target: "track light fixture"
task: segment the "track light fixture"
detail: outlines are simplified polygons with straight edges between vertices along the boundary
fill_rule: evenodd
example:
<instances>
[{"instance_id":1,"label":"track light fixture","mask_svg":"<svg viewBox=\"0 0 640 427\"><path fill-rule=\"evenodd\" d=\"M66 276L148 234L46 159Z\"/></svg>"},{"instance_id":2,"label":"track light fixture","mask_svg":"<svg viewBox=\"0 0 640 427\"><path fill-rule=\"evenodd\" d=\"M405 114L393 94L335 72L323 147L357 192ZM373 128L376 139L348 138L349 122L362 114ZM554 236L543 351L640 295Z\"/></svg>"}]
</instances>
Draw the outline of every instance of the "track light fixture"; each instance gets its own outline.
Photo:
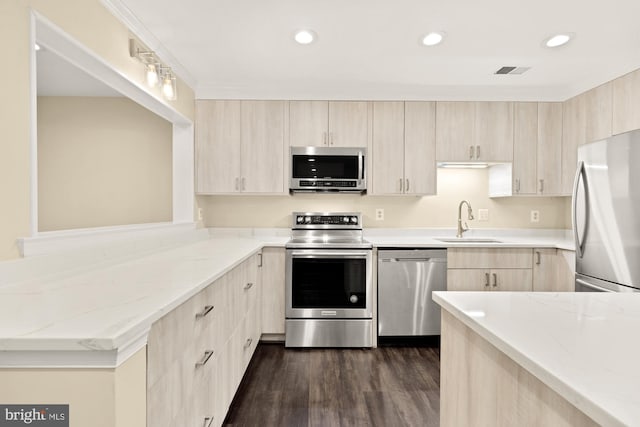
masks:
<instances>
[{"instance_id":1,"label":"track light fixture","mask_svg":"<svg viewBox=\"0 0 640 427\"><path fill-rule=\"evenodd\" d=\"M162 63L154 52L150 50L134 39L129 39L129 48L130 56L136 58L145 65L145 79L148 86L151 87L160 86L163 96L168 100L173 100L177 99L176 77L170 67L166 66Z\"/></svg>"}]
</instances>

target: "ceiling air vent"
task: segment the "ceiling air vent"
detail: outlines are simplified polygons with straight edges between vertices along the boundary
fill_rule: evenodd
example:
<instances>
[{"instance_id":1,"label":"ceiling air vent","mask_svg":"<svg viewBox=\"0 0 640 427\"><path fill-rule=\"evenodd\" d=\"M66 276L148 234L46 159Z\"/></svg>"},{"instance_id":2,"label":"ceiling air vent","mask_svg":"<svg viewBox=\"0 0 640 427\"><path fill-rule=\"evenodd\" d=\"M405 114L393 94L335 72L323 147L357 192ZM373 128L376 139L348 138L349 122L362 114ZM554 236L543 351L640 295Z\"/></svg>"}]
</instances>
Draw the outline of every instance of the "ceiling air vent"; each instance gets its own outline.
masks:
<instances>
[{"instance_id":1,"label":"ceiling air vent","mask_svg":"<svg viewBox=\"0 0 640 427\"><path fill-rule=\"evenodd\" d=\"M503 66L494 73L494 74L503 75L507 74L514 75L522 74L530 69L532 67L523 67L507 66Z\"/></svg>"}]
</instances>

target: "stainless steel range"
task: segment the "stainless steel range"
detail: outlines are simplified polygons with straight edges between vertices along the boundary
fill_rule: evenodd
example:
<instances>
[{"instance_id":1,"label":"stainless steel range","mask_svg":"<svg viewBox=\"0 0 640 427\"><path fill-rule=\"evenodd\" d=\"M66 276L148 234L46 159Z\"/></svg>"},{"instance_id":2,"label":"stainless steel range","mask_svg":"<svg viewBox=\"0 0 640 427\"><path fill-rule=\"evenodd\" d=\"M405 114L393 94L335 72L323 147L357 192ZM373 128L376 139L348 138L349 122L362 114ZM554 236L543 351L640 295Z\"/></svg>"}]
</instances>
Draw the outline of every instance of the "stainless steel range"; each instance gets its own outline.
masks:
<instances>
[{"instance_id":1,"label":"stainless steel range","mask_svg":"<svg viewBox=\"0 0 640 427\"><path fill-rule=\"evenodd\" d=\"M286 324L285 347L372 347L372 244L363 240L361 213L350 212L330 213L312 212L293 212L292 239L286 244Z\"/></svg>"}]
</instances>

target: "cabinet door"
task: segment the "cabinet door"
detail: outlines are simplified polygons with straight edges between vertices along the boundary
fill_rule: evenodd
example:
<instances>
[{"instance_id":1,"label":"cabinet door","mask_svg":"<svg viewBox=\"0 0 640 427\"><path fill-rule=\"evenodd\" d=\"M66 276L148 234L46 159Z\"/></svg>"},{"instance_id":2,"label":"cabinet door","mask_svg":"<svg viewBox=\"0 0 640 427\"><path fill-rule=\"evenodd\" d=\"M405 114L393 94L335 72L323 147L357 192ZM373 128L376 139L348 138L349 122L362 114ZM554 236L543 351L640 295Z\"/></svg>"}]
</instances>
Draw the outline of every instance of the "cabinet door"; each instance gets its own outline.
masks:
<instances>
[{"instance_id":1,"label":"cabinet door","mask_svg":"<svg viewBox=\"0 0 640 427\"><path fill-rule=\"evenodd\" d=\"M241 142L241 191L253 193L284 193L284 101L242 101L241 108L241 123L242 127Z\"/></svg>"},{"instance_id":2,"label":"cabinet door","mask_svg":"<svg viewBox=\"0 0 640 427\"><path fill-rule=\"evenodd\" d=\"M498 291L532 291L532 269L493 269L491 272L491 289Z\"/></svg>"},{"instance_id":3,"label":"cabinet door","mask_svg":"<svg viewBox=\"0 0 640 427\"><path fill-rule=\"evenodd\" d=\"M562 143L562 103L538 103L538 134L537 157L537 164L538 194L545 195L557 195L561 193Z\"/></svg>"},{"instance_id":4,"label":"cabinet door","mask_svg":"<svg viewBox=\"0 0 640 427\"><path fill-rule=\"evenodd\" d=\"M262 265L261 274L262 296L261 300L262 306L262 333L269 334L285 334L285 250L282 248L264 248L262 252Z\"/></svg>"},{"instance_id":5,"label":"cabinet door","mask_svg":"<svg viewBox=\"0 0 640 427\"><path fill-rule=\"evenodd\" d=\"M566 195L571 195L577 164L577 147L586 142L585 129L585 97L583 93L563 103L562 160L561 194Z\"/></svg>"},{"instance_id":6,"label":"cabinet door","mask_svg":"<svg viewBox=\"0 0 640 427\"><path fill-rule=\"evenodd\" d=\"M595 141L607 138L612 135L612 82L608 82L585 93L585 106L586 126L585 133L587 142Z\"/></svg>"},{"instance_id":7,"label":"cabinet door","mask_svg":"<svg viewBox=\"0 0 640 427\"><path fill-rule=\"evenodd\" d=\"M436 167L435 118L436 111L435 102L405 102L404 139L404 171L405 183L404 190L405 194L436 194Z\"/></svg>"},{"instance_id":8,"label":"cabinet door","mask_svg":"<svg viewBox=\"0 0 640 427\"><path fill-rule=\"evenodd\" d=\"M557 287L558 269L556 255L557 257L557 249L545 249L533 249L533 291L544 291L549 292L556 291Z\"/></svg>"},{"instance_id":9,"label":"cabinet door","mask_svg":"<svg viewBox=\"0 0 640 427\"><path fill-rule=\"evenodd\" d=\"M475 150L473 137L475 110L474 102L436 102L436 159L439 161L471 161L475 160Z\"/></svg>"},{"instance_id":10,"label":"cabinet door","mask_svg":"<svg viewBox=\"0 0 640 427\"><path fill-rule=\"evenodd\" d=\"M206 194L235 192L239 190L240 164L240 101L224 101L196 100L195 139L196 181L196 192Z\"/></svg>"},{"instance_id":11,"label":"cabinet door","mask_svg":"<svg viewBox=\"0 0 640 427\"><path fill-rule=\"evenodd\" d=\"M576 263L575 258L575 252L570 250L557 250L557 255L556 262L558 270L557 273L557 282L558 286L556 287L555 291L575 292L575 267Z\"/></svg>"},{"instance_id":12,"label":"cabinet door","mask_svg":"<svg viewBox=\"0 0 640 427\"><path fill-rule=\"evenodd\" d=\"M372 194L402 194L405 186L404 175L404 102L373 102L373 120L372 167Z\"/></svg>"},{"instance_id":13,"label":"cabinet door","mask_svg":"<svg viewBox=\"0 0 640 427\"><path fill-rule=\"evenodd\" d=\"M514 148L513 171L513 194L536 194L536 163L537 149L538 127L538 104L531 102L520 102L514 104Z\"/></svg>"},{"instance_id":14,"label":"cabinet door","mask_svg":"<svg viewBox=\"0 0 640 427\"><path fill-rule=\"evenodd\" d=\"M474 141L475 149L475 159L479 161L506 162L513 162L513 142L514 138L513 127L514 119L512 102L475 102L475 109Z\"/></svg>"},{"instance_id":15,"label":"cabinet door","mask_svg":"<svg viewBox=\"0 0 640 427\"><path fill-rule=\"evenodd\" d=\"M368 117L368 102L360 101L329 101L329 145L333 146L352 147L367 147L369 138Z\"/></svg>"},{"instance_id":16,"label":"cabinet door","mask_svg":"<svg viewBox=\"0 0 640 427\"><path fill-rule=\"evenodd\" d=\"M617 134L637 129L640 129L640 104L637 99L640 99L640 69L618 78L613 81L613 103L612 114L613 118L612 133Z\"/></svg>"},{"instance_id":17,"label":"cabinet door","mask_svg":"<svg viewBox=\"0 0 640 427\"><path fill-rule=\"evenodd\" d=\"M324 146L328 145L328 101L289 101L289 146Z\"/></svg>"},{"instance_id":18,"label":"cabinet door","mask_svg":"<svg viewBox=\"0 0 640 427\"><path fill-rule=\"evenodd\" d=\"M490 270L486 269L447 269L447 291L490 291Z\"/></svg>"}]
</instances>

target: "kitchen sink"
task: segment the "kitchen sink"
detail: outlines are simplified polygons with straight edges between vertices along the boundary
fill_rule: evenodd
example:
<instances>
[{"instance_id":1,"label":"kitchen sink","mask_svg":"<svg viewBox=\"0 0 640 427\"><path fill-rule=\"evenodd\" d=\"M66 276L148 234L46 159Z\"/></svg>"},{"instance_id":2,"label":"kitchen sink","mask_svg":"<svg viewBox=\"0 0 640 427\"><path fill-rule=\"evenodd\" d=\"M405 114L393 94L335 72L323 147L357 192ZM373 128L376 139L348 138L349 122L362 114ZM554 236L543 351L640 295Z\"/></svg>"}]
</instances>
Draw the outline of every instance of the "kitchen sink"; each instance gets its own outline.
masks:
<instances>
[{"instance_id":1,"label":"kitchen sink","mask_svg":"<svg viewBox=\"0 0 640 427\"><path fill-rule=\"evenodd\" d=\"M435 238L435 240L448 243L503 243L499 240L488 238L466 238Z\"/></svg>"}]
</instances>

